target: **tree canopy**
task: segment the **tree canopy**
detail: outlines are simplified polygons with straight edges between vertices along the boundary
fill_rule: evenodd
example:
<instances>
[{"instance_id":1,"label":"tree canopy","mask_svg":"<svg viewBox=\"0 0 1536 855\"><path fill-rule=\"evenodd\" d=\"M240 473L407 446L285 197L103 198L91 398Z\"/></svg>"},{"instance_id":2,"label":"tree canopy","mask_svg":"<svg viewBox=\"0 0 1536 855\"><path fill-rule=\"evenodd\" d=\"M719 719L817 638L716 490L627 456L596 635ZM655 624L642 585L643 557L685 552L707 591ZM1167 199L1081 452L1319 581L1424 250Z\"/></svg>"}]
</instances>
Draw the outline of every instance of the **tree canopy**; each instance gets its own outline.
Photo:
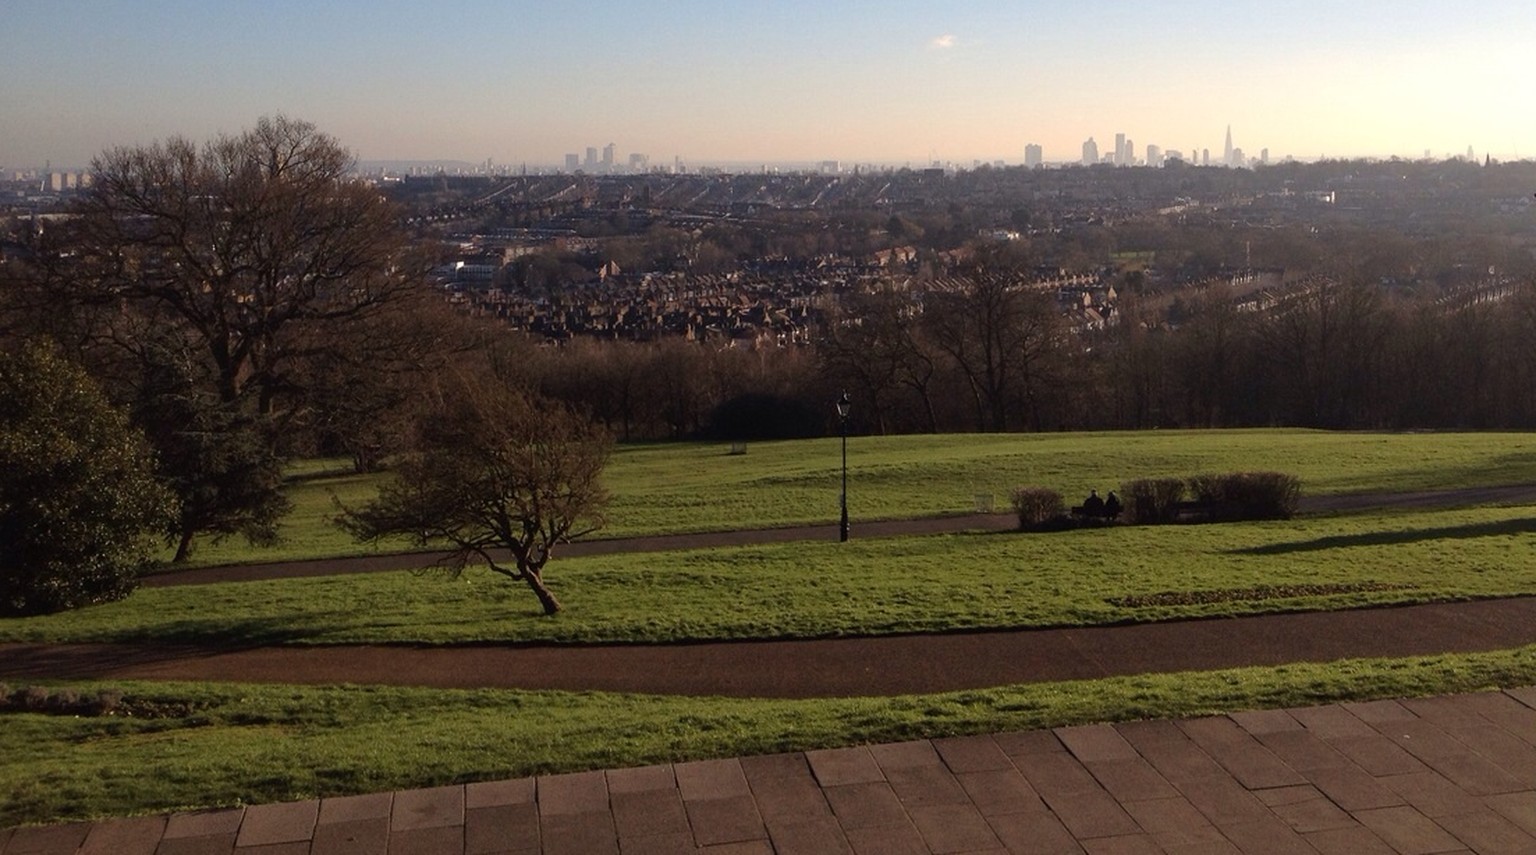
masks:
<instances>
[{"instance_id":1,"label":"tree canopy","mask_svg":"<svg viewBox=\"0 0 1536 855\"><path fill-rule=\"evenodd\" d=\"M49 227L39 244L32 301L70 319L49 324L51 334L82 352L134 415L159 453L160 476L180 498L181 513L166 527L179 561L187 556L197 534L243 534L255 543L272 541L285 503L279 493L283 440L298 426L338 423L326 413L335 398L334 367L395 363L395 341L356 331L389 327L380 317L411 312L425 293L425 264L405 233L400 211L369 183L351 174L354 158L339 142L306 123L280 116L260 119L253 128L200 145L183 138L107 151L92 162L92 182L66 218ZM351 371L345 387L354 392L381 377L383 372Z\"/></svg>"},{"instance_id":2,"label":"tree canopy","mask_svg":"<svg viewBox=\"0 0 1536 855\"><path fill-rule=\"evenodd\" d=\"M131 427L125 414L112 407L88 375L44 344L28 343L10 352L0 352L0 613L20 614L49 612L126 596L152 553L156 536L172 511L172 496L154 481L152 456L142 434Z\"/></svg>"}]
</instances>

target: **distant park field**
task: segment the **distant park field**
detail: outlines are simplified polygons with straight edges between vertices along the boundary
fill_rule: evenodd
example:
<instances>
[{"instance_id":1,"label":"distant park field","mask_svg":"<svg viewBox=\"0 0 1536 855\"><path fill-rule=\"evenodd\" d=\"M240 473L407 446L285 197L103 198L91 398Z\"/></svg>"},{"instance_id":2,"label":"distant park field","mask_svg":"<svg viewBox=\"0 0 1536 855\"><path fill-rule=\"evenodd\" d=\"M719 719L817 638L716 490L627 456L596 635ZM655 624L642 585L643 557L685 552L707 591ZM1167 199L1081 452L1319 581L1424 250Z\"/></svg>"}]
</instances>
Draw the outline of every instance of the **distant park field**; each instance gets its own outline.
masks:
<instances>
[{"instance_id":1,"label":"distant park field","mask_svg":"<svg viewBox=\"0 0 1536 855\"><path fill-rule=\"evenodd\" d=\"M853 521L974 512L978 496L987 497L1002 511L1014 486L1033 485L1058 490L1071 502L1097 488L1101 494L1130 479L1251 470L1276 470L1300 476L1305 495L1410 491L1536 483L1536 436L1522 433L1347 433L1304 430L1225 430L1031 434L923 435L849 438L849 506ZM613 499L600 537L746 529L829 522L837 519L840 463L838 438L748 444L746 454L731 455L725 443L678 443L617 446L604 476ZM283 544L256 550L237 539L199 544L193 563L218 564L357 554L373 549L357 544L331 524L338 500L352 506L368 500L385 474L358 475L347 472L342 461L302 461L287 492L294 506L282 528Z\"/></svg>"}]
</instances>

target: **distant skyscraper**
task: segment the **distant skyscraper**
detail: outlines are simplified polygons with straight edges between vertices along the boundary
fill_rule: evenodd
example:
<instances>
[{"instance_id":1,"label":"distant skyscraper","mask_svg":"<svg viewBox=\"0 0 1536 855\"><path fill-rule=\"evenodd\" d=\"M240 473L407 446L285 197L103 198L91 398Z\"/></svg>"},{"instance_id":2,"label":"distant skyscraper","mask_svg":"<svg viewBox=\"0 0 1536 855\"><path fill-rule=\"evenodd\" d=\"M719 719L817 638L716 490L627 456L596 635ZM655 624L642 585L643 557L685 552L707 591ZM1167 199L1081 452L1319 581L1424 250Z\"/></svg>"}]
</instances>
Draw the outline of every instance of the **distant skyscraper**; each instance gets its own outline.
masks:
<instances>
[{"instance_id":1,"label":"distant skyscraper","mask_svg":"<svg viewBox=\"0 0 1536 855\"><path fill-rule=\"evenodd\" d=\"M1082 163L1085 165L1092 165L1099 162L1099 152L1098 147L1093 137L1091 137L1082 144Z\"/></svg>"},{"instance_id":2,"label":"distant skyscraper","mask_svg":"<svg viewBox=\"0 0 1536 855\"><path fill-rule=\"evenodd\" d=\"M580 167L580 159L578 154L572 153L565 154L565 168L567 172L576 172Z\"/></svg>"},{"instance_id":3,"label":"distant skyscraper","mask_svg":"<svg viewBox=\"0 0 1536 855\"><path fill-rule=\"evenodd\" d=\"M596 147L589 147L585 148L585 156L584 165L590 169L594 169L598 164Z\"/></svg>"},{"instance_id":4,"label":"distant skyscraper","mask_svg":"<svg viewBox=\"0 0 1536 855\"><path fill-rule=\"evenodd\" d=\"M1210 166L1210 153L1208 148L1201 150L1202 156L1202 161L1201 165L1206 166Z\"/></svg>"},{"instance_id":5,"label":"distant skyscraper","mask_svg":"<svg viewBox=\"0 0 1536 855\"><path fill-rule=\"evenodd\" d=\"M1162 152L1159 146L1152 144L1148 144L1146 148L1145 159L1145 164L1149 167L1159 167L1163 165L1162 158Z\"/></svg>"},{"instance_id":6,"label":"distant skyscraper","mask_svg":"<svg viewBox=\"0 0 1536 855\"><path fill-rule=\"evenodd\" d=\"M1120 166L1127 165L1126 146L1126 138L1124 133L1117 133L1115 137L1115 144L1114 161L1115 165Z\"/></svg>"},{"instance_id":7,"label":"distant skyscraper","mask_svg":"<svg viewBox=\"0 0 1536 855\"><path fill-rule=\"evenodd\" d=\"M1028 167L1037 167L1043 165L1043 150L1042 145L1031 143L1025 146L1025 165Z\"/></svg>"},{"instance_id":8,"label":"distant skyscraper","mask_svg":"<svg viewBox=\"0 0 1536 855\"><path fill-rule=\"evenodd\" d=\"M602 164L605 168L611 170L614 164L616 149L615 143L610 143L603 148Z\"/></svg>"},{"instance_id":9,"label":"distant skyscraper","mask_svg":"<svg viewBox=\"0 0 1536 855\"><path fill-rule=\"evenodd\" d=\"M1229 166L1237 166L1238 164L1234 162L1234 149L1230 124L1226 128L1225 144L1223 160L1224 165Z\"/></svg>"},{"instance_id":10,"label":"distant skyscraper","mask_svg":"<svg viewBox=\"0 0 1536 855\"><path fill-rule=\"evenodd\" d=\"M1128 138L1125 142L1125 146L1123 154L1123 159L1121 165L1128 166L1132 166L1136 165L1135 147L1133 141Z\"/></svg>"},{"instance_id":11,"label":"distant skyscraper","mask_svg":"<svg viewBox=\"0 0 1536 855\"><path fill-rule=\"evenodd\" d=\"M649 168L648 156L642 153L630 153L628 160L630 173L643 173Z\"/></svg>"}]
</instances>

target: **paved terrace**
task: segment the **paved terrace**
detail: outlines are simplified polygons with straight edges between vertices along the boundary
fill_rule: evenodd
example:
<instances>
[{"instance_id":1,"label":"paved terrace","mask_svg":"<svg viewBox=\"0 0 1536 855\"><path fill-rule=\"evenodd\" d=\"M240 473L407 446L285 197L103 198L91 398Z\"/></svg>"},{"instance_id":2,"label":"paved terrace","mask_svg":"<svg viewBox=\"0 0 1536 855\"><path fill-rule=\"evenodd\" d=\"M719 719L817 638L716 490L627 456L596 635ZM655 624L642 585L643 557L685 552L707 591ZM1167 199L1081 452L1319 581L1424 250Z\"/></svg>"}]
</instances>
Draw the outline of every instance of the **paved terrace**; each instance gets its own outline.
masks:
<instances>
[{"instance_id":1,"label":"paved terrace","mask_svg":"<svg viewBox=\"0 0 1536 855\"><path fill-rule=\"evenodd\" d=\"M877 855L908 853L1338 853L1536 853L1536 687L1510 691L1238 713L1207 718L1087 726L591 772L180 814L0 831L2 855L75 852L97 855L410 855L414 853L623 853L853 853Z\"/></svg>"}]
</instances>

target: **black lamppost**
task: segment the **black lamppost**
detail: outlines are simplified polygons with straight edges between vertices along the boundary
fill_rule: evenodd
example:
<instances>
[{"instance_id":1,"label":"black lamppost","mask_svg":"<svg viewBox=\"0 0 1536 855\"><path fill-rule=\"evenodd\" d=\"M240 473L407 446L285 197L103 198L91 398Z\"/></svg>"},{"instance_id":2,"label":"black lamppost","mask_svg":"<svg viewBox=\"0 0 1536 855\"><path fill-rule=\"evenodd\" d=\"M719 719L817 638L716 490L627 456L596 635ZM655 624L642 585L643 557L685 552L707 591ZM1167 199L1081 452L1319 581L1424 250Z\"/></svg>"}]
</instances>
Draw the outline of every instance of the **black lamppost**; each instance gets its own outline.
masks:
<instances>
[{"instance_id":1,"label":"black lamppost","mask_svg":"<svg viewBox=\"0 0 1536 855\"><path fill-rule=\"evenodd\" d=\"M840 499L841 513L839 536L840 542L846 542L849 538L849 522L847 498L847 427L851 404L850 396L845 391L836 404L836 408L840 421L842 445L842 487Z\"/></svg>"}]
</instances>

